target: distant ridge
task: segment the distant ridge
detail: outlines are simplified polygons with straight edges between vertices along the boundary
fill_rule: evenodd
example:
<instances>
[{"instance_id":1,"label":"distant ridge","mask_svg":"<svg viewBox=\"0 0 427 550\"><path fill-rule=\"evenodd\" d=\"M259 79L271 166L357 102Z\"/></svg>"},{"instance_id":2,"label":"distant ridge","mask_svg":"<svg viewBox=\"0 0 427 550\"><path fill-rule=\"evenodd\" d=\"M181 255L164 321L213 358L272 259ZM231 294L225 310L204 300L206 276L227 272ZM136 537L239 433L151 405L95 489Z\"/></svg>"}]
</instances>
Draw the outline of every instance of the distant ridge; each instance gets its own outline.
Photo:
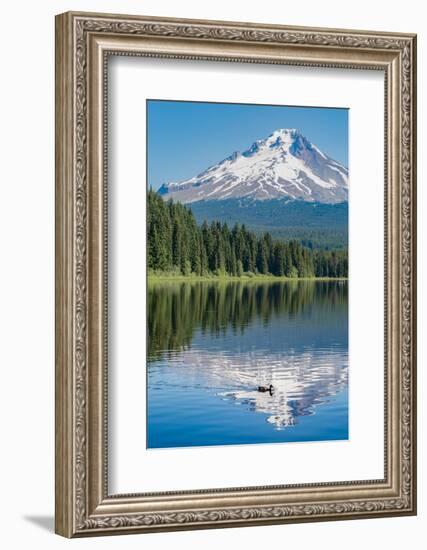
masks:
<instances>
[{"instance_id":1,"label":"distant ridge","mask_svg":"<svg viewBox=\"0 0 427 550\"><path fill-rule=\"evenodd\" d=\"M348 248L348 202L332 203L305 202L301 200L273 199L260 201L249 198L237 199L230 199L194 202L189 205L198 223L217 221L228 224L230 228L236 223L243 224L248 228L258 234L269 232L273 238L284 240L294 239L311 248L336 249Z\"/></svg>"}]
</instances>

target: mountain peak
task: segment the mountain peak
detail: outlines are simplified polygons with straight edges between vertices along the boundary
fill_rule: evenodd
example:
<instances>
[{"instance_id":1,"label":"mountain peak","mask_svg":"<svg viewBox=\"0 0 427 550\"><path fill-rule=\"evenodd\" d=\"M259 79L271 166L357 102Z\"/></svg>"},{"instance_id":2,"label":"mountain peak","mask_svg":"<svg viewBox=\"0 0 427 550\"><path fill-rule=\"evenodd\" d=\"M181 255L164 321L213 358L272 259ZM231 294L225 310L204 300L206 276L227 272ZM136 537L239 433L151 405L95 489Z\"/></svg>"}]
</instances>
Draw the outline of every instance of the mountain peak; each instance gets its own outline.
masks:
<instances>
[{"instance_id":1,"label":"mountain peak","mask_svg":"<svg viewBox=\"0 0 427 550\"><path fill-rule=\"evenodd\" d=\"M249 156L258 151L264 148L284 147L289 146L297 139L302 136L300 132L296 129L290 129L282 128L274 131L265 139L256 140L253 144L248 150L244 151L243 156Z\"/></svg>"},{"instance_id":2,"label":"mountain peak","mask_svg":"<svg viewBox=\"0 0 427 550\"><path fill-rule=\"evenodd\" d=\"M286 136L294 137L301 134L299 130L294 128L279 128L281 129L277 129L270 134L269 138L271 137Z\"/></svg>"},{"instance_id":3,"label":"mountain peak","mask_svg":"<svg viewBox=\"0 0 427 550\"><path fill-rule=\"evenodd\" d=\"M229 198L250 197L259 200L284 197L293 200L297 199L312 202L336 203L348 200L348 169L326 155L306 138L297 128L279 128L263 139L258 139L246 150L241 153L237 150L217 164L208 168L195 177L183 181L163 184L159 191L161 195L185 203L203 200L221 200Z\"/></svg>"}]
</instances>

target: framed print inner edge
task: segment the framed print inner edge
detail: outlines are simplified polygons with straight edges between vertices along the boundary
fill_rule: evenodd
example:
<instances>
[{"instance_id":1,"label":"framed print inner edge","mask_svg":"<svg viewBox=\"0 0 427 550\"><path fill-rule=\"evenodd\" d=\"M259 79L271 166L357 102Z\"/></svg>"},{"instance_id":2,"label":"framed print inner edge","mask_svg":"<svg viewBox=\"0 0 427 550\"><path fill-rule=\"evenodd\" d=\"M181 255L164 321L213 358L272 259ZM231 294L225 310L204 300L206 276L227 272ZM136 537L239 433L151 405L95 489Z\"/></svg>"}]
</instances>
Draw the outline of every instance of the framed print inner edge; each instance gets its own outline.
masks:
<instances>
[{"instance_id":1,"label":"framed print inner edge","mask_svg":"<svg viewBox=\"0 0 427 550\"><path fill-rule=\"evenodd\" d=\"M266 26L232 23L69 13L57 16L56 55L56 320L56 532L67 537L142 531L167 530L414 514L415 504L415 202L415 37L410 35ZM111 54L237 62L282 64L319 67L362 68L384 71L385 79L385 378L385 479L353 481L189 491L116 495L108 495L107 294L107 154L108 102L107 60Z\"/></svg>"}]
</instances>

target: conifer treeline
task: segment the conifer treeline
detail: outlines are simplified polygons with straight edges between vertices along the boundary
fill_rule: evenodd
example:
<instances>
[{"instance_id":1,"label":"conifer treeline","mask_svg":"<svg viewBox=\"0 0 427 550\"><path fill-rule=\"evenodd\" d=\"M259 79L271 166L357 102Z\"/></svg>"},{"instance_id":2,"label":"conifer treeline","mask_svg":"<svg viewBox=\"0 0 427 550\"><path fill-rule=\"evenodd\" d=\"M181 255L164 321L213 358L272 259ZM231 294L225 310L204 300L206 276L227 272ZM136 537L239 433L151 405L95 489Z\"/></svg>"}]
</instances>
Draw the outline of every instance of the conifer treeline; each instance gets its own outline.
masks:
<instances>
[{"instance_id":1,"label":"conifer treeline","mask_svg":"<svg viewBox=\"0 0 427 550\"><path fill-rule=\"evenodd\" d=\"M147 260L149 270L164 272L179 272L185 275L195 274L204 276L209 274L241 276L245 273L256 273L292 277L348 277L348 264L347 251L338 251L310 250L293 240L287 242L274 240L268 232L258 236L246 229L244 225L236 224L231 230L226 223L214 222L198 226L190 208L172 201L166 202L154 191L150 190L148 194L147 223L148 240Z\"/></svg>"}]
</instances>

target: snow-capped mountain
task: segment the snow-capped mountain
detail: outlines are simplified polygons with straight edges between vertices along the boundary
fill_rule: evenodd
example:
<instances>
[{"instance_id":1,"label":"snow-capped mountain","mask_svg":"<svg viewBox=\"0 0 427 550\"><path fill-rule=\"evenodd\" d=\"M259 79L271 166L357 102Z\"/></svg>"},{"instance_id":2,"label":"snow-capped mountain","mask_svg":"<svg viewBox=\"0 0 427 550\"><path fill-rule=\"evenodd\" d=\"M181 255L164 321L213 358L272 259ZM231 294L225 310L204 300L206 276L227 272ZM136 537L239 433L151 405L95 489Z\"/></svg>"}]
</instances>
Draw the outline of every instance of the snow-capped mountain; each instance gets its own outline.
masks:
<instances>
[{"instance_id":1,"label":"snow-capped mountain","mask_svg":"<svg viewBox=\"0 0 427 550\"><path fill-rule=\"evenodd\" d=\"M197 176L183 181L163 184L158 192L166 199L172 198L183 203L190 203L203 200L220 200L245 197L260 200L283 198L296 199L310 202L333 203L348 201L348 169L322 152L296 129L278 129L265 139L255 141L251 147L242 153L236 152L217 164L208 168Z\"/></svg>"}]
</instances>

